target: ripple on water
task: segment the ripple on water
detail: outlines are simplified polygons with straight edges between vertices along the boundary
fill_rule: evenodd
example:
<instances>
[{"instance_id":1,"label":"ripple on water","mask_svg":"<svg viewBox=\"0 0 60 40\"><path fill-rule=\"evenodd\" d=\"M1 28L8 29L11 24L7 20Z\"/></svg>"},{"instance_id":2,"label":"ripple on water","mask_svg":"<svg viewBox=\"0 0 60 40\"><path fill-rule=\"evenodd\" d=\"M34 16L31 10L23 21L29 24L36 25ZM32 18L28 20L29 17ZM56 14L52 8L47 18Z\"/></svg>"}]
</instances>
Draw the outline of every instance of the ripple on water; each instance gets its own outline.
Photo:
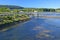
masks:
<instances>
[{"instance_id":1,"label":"ripple on water","mask_svg":"<svg viewBox=\"0 0 60 40\"><path fill-rule=\"evenodd\" d=\"M43 32L41 32L37 34L36 37L38 39L49 39L47 40L51 39L54 39L54 36Z\"/></svg>"},{"instance_id":2,"label":"ripple on water","mask_svg":"<svg viewBox=\"0 0 60 40\"><path fill-rule=\"evenodd\" d=\"M36 31L37 30L41 30L45 28L41 26L37 26L32 29Z\"/></svg>"}]
</instances>

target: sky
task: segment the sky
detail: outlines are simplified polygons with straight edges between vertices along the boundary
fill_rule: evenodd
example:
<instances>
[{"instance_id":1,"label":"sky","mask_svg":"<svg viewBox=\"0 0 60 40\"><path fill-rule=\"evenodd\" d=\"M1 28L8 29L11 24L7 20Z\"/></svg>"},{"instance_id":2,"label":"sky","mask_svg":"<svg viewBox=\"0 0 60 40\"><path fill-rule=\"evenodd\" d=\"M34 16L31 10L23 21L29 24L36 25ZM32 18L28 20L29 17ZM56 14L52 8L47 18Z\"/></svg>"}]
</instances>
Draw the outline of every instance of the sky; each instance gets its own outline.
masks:
<instances>
[{"instance_id":1,"label":"sky","mask_svg":"<svg viewBox=\"0 0 60 40\"><path fill-rule=\"evenodd\" d=\"M0 5L15 5L19 6L26 7L39 8L60 8L60 0L0 0Z\"/></svg>"}]
</instances>

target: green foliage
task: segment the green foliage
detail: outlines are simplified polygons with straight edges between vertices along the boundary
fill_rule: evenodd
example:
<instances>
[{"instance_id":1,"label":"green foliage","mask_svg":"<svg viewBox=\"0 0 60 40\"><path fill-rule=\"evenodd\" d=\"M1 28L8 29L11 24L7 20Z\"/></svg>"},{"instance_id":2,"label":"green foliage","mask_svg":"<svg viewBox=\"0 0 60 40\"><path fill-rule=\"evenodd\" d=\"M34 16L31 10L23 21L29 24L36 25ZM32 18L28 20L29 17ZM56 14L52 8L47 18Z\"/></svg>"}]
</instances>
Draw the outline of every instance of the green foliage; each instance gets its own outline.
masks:
<instances>
[{"instance_id":1,"label":"green foliage","mask_svg":"<svg viewBox=\"0 0 60 40\"><path fill-rule=\"evenodd\" d=\"M0 12L10 12L10 9L5 7L1 7L0 10Z\"/></svg>"},{"instance_id":2,"label":"green foliage","mask_svg":"<svg viewBox=\"0 0 60 40\"><path fill-rule=\"evenodd\" d=\"M17 13L21 10L15 9L13 9L14 14L15 13Z\"/></svg>"},{"instance_id":3,"label":"green foliage","mask_svg":"<svg viewBox=\"0 0 60 40\"><path fill-rule=\"evenodd\" d=\"M21 10L24 12L33 12L35 11L40 12L55 12L55 9L49 8L50 9L46 8L25 8Z\"/></svg>"},{"instance_id":4,"label":"green foliage","mask_svg":"<svg viewBox=\"0 0 60 40\"><path fill-rule=\"evenodd\" d=\"M0 25L3 24L9 23L17 21L21 21L29 19L29 17L28 16L24 14L20 15L16 14L13 14L13 16L7 16L9 15L5 16L1 16L0 19ZM1 19L2 19L2 20L1 21Z\"/></svg>"}]
</instances>

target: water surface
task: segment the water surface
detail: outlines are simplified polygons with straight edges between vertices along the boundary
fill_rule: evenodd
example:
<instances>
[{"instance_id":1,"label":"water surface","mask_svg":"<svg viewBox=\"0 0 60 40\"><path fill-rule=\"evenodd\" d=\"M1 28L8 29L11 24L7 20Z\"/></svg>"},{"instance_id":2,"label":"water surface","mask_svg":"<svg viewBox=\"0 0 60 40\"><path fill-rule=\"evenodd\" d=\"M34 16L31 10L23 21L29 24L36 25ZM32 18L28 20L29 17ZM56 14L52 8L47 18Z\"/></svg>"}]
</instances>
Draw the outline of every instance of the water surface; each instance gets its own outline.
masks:
<instances>
[{"instance_id":1,"label":"water surface","mask_svg":"<svg viewBox=\"0 0 60 40\"><path fill-rule=\"evenodd\" d=\"M25 22L25 23L21 25L20 24L18 25L14 25L17 27L15 27L3 32L0 32L0 40L60 40L60 19L52 18L39 18L35 17L37 18L33 18L27 22Z\"/></svg>"}]
</instances>

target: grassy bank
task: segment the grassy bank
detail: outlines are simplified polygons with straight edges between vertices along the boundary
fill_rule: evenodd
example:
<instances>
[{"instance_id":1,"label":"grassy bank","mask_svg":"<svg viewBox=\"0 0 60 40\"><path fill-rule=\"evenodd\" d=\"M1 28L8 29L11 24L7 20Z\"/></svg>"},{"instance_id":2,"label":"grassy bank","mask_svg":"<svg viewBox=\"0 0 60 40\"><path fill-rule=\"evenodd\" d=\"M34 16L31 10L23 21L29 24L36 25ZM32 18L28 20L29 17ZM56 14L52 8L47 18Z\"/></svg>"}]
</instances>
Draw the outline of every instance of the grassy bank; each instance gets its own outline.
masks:
<instances>
[{"instance_id":1,"label":"grassy bank","mask_svg":"<svg viewBox=\"0 0 60 40\"><path fill-rule=\"evenodd\" d=\"M9 26L14 25L18 23L26 21L30 19L28 15L24 14L18 15L19 14L14 14L12 15L8 16L10 15L4 16L0 16L0 30L8 27Z\"/></svg>"}]
</instances>

